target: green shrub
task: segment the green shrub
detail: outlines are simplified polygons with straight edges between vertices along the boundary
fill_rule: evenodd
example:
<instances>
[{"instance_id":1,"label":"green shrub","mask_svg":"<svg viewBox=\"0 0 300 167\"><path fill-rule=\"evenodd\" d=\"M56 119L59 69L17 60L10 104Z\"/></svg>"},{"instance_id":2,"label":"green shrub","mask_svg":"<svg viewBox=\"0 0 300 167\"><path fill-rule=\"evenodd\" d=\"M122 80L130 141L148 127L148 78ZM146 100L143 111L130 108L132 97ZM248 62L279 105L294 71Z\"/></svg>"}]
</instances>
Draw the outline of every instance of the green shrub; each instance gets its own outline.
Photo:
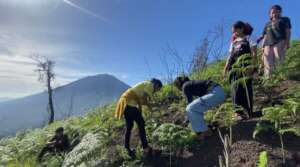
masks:
<instances>
[{"instance_id":1,"label":"green shrub","mask_svg":"<svg viewBox=\"0 0 300 167\"><path fill-rule=\"evenodd\" d=\"M170 123L166 123L161 125L154 131L152 135L154 144L160 146L164 151L169 152L175 152L178 150L190 147L194 144L195 140L194 139L195 133L193 132L189 129Z\"/></svg>"}]
</instances>

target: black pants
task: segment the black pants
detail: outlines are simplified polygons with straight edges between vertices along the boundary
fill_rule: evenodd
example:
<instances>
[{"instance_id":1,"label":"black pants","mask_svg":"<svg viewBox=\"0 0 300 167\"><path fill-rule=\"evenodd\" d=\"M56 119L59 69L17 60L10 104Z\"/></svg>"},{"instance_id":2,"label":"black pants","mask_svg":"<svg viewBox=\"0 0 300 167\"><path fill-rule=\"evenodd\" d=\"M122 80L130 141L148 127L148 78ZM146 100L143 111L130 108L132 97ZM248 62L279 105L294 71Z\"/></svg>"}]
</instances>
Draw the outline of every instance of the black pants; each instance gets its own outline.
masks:
<instances>
[{"instance_id":1,"label":"black pants","mask_svg":"<svg viewBox=\"0 0 300 167\"><path fill-rule=\"evenodd\" d=\"M146 137L145 126L145 122L140 111L139 112L138 108L130 106L126 106L124 113L125 118L126 122L126 126L125 141L125 147L126 149L130 149L130 138L132 129L135 121L138 126L140 139L142 143L142 147L145 148L149 147L148 146L148 143Z\"/></svg>"},{"instance_id":2,"label":"black pants","mask_svg":"<svg viewBox=\"0 0 300 167\"><path fill-rule=\"evenodd\" d=\"M59 154L64 152L68 150L67 149L60 146L52 145L48 145L48 143L45 147L44 146L38 156L38 160L41 161L44 155L48 152L48 153L52 153Z\"/></svg>"},{"instance_id":3,"label":"black pants","mask_svg":"<svg viewBox=\"0 0 300 167\"><path fill-rule=\"evenodd\" d=\"M55 153L56 152L56 148L52 145L45 145L47 146L43 147L39 155L38 156L38 160L41 161L41 160L45 153L46 154L47 152L51 153Z\"/></svg>"},{"instance_id":4,"label":"black pants","mask_svg":"<svg viewBox=\"0 0 300 167\"><path fill-rule=\"evenodd\" d=\"M252 82L253 81L250 80L246 81L245 86L242 84L234 84L232 87L232 98L234 105L238 105L243 107L248 113L250 117L253 116L253 93Z\"/></svg>"}]
</instances>

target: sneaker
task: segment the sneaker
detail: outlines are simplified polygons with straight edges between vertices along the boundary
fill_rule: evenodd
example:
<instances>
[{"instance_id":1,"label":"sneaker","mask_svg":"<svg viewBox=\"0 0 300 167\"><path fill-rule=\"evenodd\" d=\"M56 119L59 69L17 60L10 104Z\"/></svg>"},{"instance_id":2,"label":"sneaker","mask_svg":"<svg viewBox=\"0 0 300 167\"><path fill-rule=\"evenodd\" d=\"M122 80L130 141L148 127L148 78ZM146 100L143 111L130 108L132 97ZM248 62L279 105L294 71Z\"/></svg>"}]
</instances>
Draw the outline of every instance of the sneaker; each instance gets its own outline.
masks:
<instances>
[{"instance_id":1,"label":"sneaker","mask_svg":"<svg viewBox=\"0 0 300 167\"><path fill-rule=\"evenodd\" d=\"M134 150L127 149L127 152L129 156L133 159L135 159L135 150L133 149Z\"/></svg>"}]
</instances>

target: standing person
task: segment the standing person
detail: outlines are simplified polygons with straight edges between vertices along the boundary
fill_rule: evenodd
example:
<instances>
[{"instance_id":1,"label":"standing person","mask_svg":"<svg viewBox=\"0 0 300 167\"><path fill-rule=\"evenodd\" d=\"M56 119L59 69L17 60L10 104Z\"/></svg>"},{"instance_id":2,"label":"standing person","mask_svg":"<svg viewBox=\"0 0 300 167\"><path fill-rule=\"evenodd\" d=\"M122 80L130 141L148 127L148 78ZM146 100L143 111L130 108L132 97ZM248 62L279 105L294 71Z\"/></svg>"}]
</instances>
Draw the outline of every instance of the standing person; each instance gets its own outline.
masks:
<instances>
[{"instance_id":1,"label":"standing person","mask_svg":"<svg viewBox=\"0 0 300 167\"><path fill-rule=\"evenodd\" d=\"M186 98L188 103L189 103L186 108L187 114L188 119L192 126L192 128L198 135L198 140L202 140L206 137L211 135L211 132L207 126L204 120L204 113L211 108L216 106L222 103L225 99L226 95L222 87L218 84L212 81L208 80L190 80L188 77L182 76L175 78L174 84L178 89L182 91Z\"/></svg>"},{"instance_id":2,"label":"standing person","mask_svg":"<svg viewBox=\"0 0 300 167\"><path fill-rule=\"evenodd\" d=\"M151 147L148 146L145 129L145 122L142 115L142 105L146 105L151 112L152 109L149 103L149 100L152 94L160 90L162 86L162 82L157 79L153 79L150 81L146 81L139 83L126 91L122 94L117 104L115 113L115 117L119 119L124 115L126 122L125 145L127 151L129 156L134 157L135 155L134 151L130 149L130 138L132 129L135 121L138 126L140 139L141 140L143 149L145 154L149 155L153 155L153 151Z\"/></svg>"},{"instance_id":3,"label":"standing person","mask_svg":"<svg viewBox=\"0 0 300 167\"><path fill-rule=\"evenodd\" d=\"M248 23L243 23L245 24L244 33L245 34L250 46L251 52L253 56L254 60L256 60L257 50L257 46L260 40L258 38L257 40L253 39L251 35L253 31L253 27ZM233 50L233 45L234 41L238 38L238 35L237 34L233 32L231 38L230 43L229 54L230 52L230 55Z\"/></svg>"},{"instance_id":4,"label":"standing person","mask_svg":"<svg viewBox=\"0 0 300 167\"><path fill-rule=\"evenodd\" d=\"M232 32L236 37L232 42L230 53L225 66L224 69L224 75L228 73L228 72L232 70L232 66L237 62L238 58L245 54L251 54L252 57L256 57L256 52L250 46L249 37L251 35L252 31L248 31L247 28L248 25L241 21L237 21L232 27ZM241 112L237 113L240 116L244 119L252 116L253 114L253 96L252 79L248 79L244 81L246 82L242 84L235 84L235 81L239 80L241 78L245 77L240 74L236 73L232 73L230 77L231 89L232 89L231 94L232 92L232 100L236 107L238 105L243 107L247 112L248 116ZM249 64L242 64L238 65L241 67L245 67Z\"/></svg>"},{"instance_id":5,"label":"standing person","mask_svg":"<svg viewBox=\"0 0 300 167\"><path fill-rule=\"evenodd\" d=\"M277 5L273 5L269 11L270 21L266 23L263 33L263 48L264 73L266 77L270 77L274 68L276 64L276 61L280 64L284 63L285 53L287 49L288 49L290 44L291 30L291 23L289 18L287 17L283 17L281 16L282 10L281 6Z\"/></svg>"}]
</instances>

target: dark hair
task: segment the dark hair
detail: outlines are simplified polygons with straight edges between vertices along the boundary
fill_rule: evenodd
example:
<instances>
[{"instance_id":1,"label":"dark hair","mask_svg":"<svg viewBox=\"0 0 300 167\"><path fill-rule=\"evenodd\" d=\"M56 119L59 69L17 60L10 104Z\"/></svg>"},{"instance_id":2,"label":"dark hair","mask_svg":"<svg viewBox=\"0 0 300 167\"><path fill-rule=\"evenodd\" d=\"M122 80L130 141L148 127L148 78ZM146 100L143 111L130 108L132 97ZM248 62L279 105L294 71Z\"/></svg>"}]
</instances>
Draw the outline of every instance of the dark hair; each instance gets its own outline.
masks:
<instances>
[{"instance_id":1,"label":"dark hair","mask_svg":"<svg viewBox=\"0 0 300 167\"><path fill-rule=\"evenodd\" d=\"M182 90L182 88L185 82L190 81L190 79L186 76L180 76L175 79L174 84L178 89Z\"/></svg>"},{"instance_id":2,"label":"dark hair","mask_svg":"<svg viewBox=\"0 0 300 167\"><path fill-rule=\"evenodd\" d=\"M245 23L241 21L238 21L234 23L233 26L234 29L245 29Z\"/></svg>"},{"instance_id":3,"label":"dark hair","mask_svg":"<svg viewBox=\"0 0 300 167\"><path fill-rule=\"evenodd\" d=\"M62 127L60 127L56 129L55 132L56 133L60 133L64 131L64 128Z\"/></svg>"},{"instance_id":4,"label":"dark hair","mask_svg":"<svg viewBox=\"0 0 300 167\"><path fill-rule=\"evenodd\" d=\"M277 10L280 12L282 12L282 7L279 5L273 5L270 10L271 12L272 9Z\"/></svg>"},{"instance_id":5,"label":"dark hair","mask_svg":"<svg viewBox=\"0 0 300 167\"><path fill-rule=\"evenodd\" d=\"M157 87L161 88L162 86L162 82L159 80L155 78L153 78L152 77L151 82L155 87Z\"/></svg>"},{"instance_id":6,"label":"dark hair","mask_svg":"<svg viewBox=\"0 0 300 167\"><path fill-rule=\"evenodd\" d=\"M234 29L242 29L244 34L247 35L251 35L253 31L253 27L248 23L246 23L242 21L238 21L234 23L233 26Z\"/></svg>"}]
</instances>

